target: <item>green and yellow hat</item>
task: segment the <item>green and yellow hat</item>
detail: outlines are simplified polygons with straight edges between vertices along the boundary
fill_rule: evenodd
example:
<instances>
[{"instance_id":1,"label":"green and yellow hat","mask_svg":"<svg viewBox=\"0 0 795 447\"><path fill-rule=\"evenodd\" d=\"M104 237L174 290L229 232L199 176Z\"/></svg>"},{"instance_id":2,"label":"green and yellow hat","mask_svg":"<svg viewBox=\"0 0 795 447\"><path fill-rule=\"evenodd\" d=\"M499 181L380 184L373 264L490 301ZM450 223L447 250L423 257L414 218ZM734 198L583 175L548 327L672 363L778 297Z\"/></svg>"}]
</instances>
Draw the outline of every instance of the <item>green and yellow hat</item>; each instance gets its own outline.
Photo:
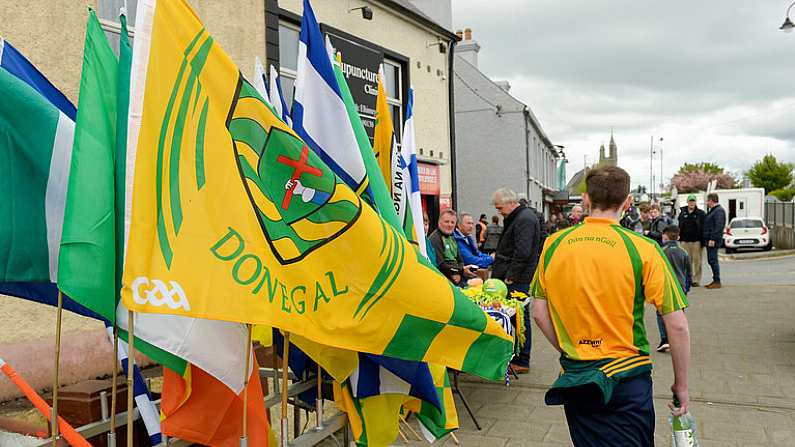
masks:
<instances>
[{"instance_id":1,"label":"green and yellow hat","mask_svg":"<svg viewBox=\"0 0 795 447\"><path fill-rule=\"evenodd\" d=\"M498 299L505 299L507 295L507 287L504 282L498 279L491 278L487 280L483 283L482 290L483 292L493 298Z\"/></svg>"}]
</instances>

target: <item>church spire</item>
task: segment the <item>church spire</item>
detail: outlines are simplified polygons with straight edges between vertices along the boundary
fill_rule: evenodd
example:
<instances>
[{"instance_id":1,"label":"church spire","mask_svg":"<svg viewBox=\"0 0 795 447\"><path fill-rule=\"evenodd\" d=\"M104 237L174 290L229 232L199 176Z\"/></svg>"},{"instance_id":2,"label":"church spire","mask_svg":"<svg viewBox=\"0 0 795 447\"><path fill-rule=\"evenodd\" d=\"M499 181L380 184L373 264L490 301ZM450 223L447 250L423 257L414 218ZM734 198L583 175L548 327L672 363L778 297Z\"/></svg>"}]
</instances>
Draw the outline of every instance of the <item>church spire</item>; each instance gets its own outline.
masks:
<instances>
[{"instance_id":1,"label":"church spire","mask_svg":"<svg viewBox=\"0 0 795 447\"><path fill-rule=\"evenodd\" d=\"M609 159L613 162L613 166L617 164L617 146L615 142L613 134L613 130L611 128L611 135L609 145Z\"/></svg>"},{"instance_id":2,"label":"church spire","mask_svg":"<svg viewBox=\"0 0 795 447\"><path fill-rule=\"evenodd\" d=\"M600 147L599 154L599 164L601 165L606 159L605 147L603 143L602 144Z\"/></svg>"}]
</instances>

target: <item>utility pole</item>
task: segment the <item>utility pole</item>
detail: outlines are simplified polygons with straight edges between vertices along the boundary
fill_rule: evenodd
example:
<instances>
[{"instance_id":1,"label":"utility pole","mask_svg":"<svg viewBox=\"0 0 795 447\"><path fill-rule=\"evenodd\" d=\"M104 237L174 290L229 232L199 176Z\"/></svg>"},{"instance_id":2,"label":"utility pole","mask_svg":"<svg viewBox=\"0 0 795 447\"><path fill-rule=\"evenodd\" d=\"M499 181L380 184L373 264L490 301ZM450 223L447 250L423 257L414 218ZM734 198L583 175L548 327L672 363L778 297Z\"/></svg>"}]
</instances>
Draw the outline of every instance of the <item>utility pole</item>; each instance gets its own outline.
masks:
<instances>
[{"instance_id":1,"label":"utility pole","mask_svg":"<svg viewBox=\"0 0 795 447\"><path fill-rule=\"evenodd\" d=\"M654 183L653 164L654 153L653 144L653 136L650 136L650 186L650 193L651 201L654 202L654 195L655 187Z\"/></svg>"}]
</instances>

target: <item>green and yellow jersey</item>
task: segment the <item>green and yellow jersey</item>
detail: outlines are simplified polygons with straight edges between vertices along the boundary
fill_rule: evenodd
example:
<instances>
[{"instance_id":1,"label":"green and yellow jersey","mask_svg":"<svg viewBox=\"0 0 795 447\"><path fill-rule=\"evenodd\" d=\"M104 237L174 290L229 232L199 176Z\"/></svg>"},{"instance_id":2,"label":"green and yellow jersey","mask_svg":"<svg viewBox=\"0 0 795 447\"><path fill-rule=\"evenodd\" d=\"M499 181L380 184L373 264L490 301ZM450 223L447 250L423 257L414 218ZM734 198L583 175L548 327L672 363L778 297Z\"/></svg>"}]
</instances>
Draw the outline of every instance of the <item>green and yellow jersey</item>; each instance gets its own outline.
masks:
<instances>
[{"instance_id":1,"label":"green and yellow jersey","mask_svg":"<svg viewBox=\"0 0 795 447\"><path fill-rule=\"evenodd\" d=\"M546 241L531 288L534 297L546 300L559 345L563 352L561 358L563 373L552 389L594 382L601 386L607 403L615 380L636 375L651 369L649 346L643 319L645 303L653 304L662 315L687 307L687 300L667 260L655 242L621 226L614 220L588 217L584 223L553 234Z\"/></svg>"}]
</instances>

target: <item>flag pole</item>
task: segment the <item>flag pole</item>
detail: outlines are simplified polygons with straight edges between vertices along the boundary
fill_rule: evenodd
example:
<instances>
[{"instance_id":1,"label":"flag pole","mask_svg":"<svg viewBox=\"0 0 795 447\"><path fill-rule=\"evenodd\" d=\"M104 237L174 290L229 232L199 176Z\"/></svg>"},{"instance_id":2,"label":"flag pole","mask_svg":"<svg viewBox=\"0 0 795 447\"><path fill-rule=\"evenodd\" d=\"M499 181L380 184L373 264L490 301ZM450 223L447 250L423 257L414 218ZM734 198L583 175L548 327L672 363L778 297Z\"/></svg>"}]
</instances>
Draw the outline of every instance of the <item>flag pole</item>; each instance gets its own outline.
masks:
<instances>
[{"instance_id":1,"label":"flag pole","mask_svg":"<svg viewBox=\"0 0 795 447\"><path fill-rule=\"evenodd\" d=\"M128 353L127 390L127 446L133 446L133 427L134 423L133 416L133 399L134 395L133 386L133 376L135 361L135 348L134 343L135 339L134 326L134 313L132 310L128 310L128 344L129 348Z\"/></svg>"},{"instance_id":2,"label":"flag pole","mask_svg":"<svg viewBox=\"0 0 795 447\"><path fill-rule=\"evenodd\" d=\"M118 364L118 345L119 341L118 334L118 328L114 323L113 330L113 358L112 381L112 388L110 422L110 428L107 439L108 447L115 447L116 443L116 418L117 396Z\"/></svg>"},{"instance_id":3,"label":"flag pole","mask_svg":"<svg viewBox=\"0 0 795 447\"><path fill-rule=\"evenodd\" d=\"M288 427L287 413L288 407L288 387L289 344L290 332L284 332L282 371L281 409L280 415L281 423L281 447L287 447Z\"/></svg>"},{"instance_id":4,"label":"flag pole","mask_svg":"<svg viewBox=\"0 0 795 447\"><path fill-rule=\"evenodd\" d=\"M321 431L324 427L323 422L324 418L323 411L323 405L322 384L323 386L322 369L318 363L317 368L317 386L316 409L316 413L317 419L316 430Z\"/></svg>"},{"instance_id":5,"label":"flag pole","mask_svg":"<svg viewBox=\"0 0 795 447\"><path fill-rule=\"evenodd\" d=\"M63 307L63 296L61 290L58 288L56 322L55 347L55 361L54 370L53 393L52 418L51 417L52 430L52 446L57 446L59 437L58 412L58 405L59 377L60 350L61 340L62 317Z\"/></svg>"},{"instance_id":6,"label":"flag pole","mask_svg":"<svg viewBox=\"0 0 795 447\"><path fill-rule=\"evenodd\" d=\"M240 447L247 447L248 419L247 421L248 411L248 386L250 378L249 370L250 366L250 361L252 353L252 324L246 324L248 334L247 338L246 355L244 375L245 376L243 394L243 410L242 433L240 440Z\"/></svg>"}]
</instances>

